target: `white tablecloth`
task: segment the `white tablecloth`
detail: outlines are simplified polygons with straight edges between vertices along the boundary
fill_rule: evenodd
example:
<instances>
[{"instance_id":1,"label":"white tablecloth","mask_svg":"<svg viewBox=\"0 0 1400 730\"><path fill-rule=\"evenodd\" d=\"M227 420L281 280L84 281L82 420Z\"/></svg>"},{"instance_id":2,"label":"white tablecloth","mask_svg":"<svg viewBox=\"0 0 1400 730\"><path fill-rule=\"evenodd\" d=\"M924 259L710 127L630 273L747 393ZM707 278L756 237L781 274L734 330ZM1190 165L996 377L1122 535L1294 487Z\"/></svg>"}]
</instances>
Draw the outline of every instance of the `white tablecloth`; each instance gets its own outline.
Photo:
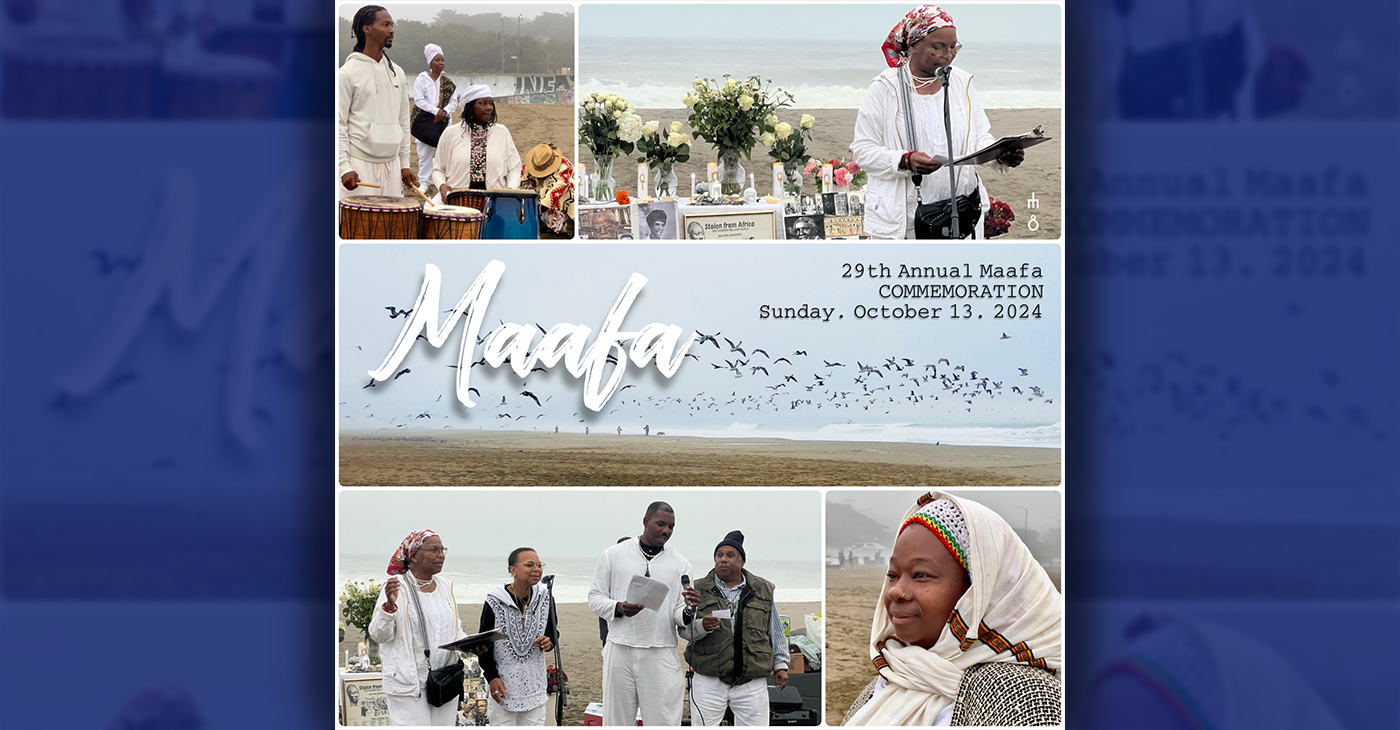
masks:
<instances>
[{"instance_id":1,"label":"white tablecloth","mask_svg":"<svg viewBox=\"0 0 1400 730\"><path fill-rule=\"evenodd\" d=\"M692 205L682 201L678 201L678 211L682 217L687 214L702 213L748 212L760 210L774 210L775 239L781 240L785 238L783 220L783 205L779 203L766 203L760 200L759 202L741 205ZM588 210L606 208L617 204L601 204L597 205L578 205L579 210ZM636 202L631 204L633 218L637 215ZM683 226L679 235L684 236Z\"/></svg>"}]
</instances>

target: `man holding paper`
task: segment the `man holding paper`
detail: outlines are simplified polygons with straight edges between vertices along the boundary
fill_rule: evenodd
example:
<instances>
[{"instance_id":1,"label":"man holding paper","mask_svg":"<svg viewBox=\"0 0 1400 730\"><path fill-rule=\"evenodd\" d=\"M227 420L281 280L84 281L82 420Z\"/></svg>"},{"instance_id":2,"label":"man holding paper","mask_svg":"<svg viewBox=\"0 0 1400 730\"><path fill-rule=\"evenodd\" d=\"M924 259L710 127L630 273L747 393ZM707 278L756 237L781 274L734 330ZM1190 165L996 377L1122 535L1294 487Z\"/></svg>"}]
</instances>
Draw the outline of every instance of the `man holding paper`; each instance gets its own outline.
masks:
<instances>
[{"instance_id":1,"label":"man holding paper","mask_svg":"<svg viewBox=\"0 0 1400 730\"><path fill-rule=\"evenodd\" d=\"M682 575L688 582L692 565L676 551L666 547L675 525L674 510L665 501L650 504L643 520L644 532L638 537L625 540L606 550L599 559L589 594L589 607L609 623L604 651L603 724L607 726L632 726L639 708L646 726L680 726L685 677L677 653L677 627L688 624L694 618L686 603L700 600L694 588L682 589Z\"/></svg>"},{"instance_id":2,"label":"man holding paper","mask_svg":"<svg viewBox=\"0 0 1400 730\"><path fill-rule=\"evenodd\" d=\"M703 619L680 630L689 642L684 657L695 673L690 696L692 725L718 725L728 708L733 711L735 726L758 726L770 724L767 676L774 674L776 687L781 690L787 685L790 656L775 604L774 584L745 570L746 557L743 532L736 530L727 534L714 551L714 569L694 584L699 597L694 613Z\"/></svg>"}]
</instances>

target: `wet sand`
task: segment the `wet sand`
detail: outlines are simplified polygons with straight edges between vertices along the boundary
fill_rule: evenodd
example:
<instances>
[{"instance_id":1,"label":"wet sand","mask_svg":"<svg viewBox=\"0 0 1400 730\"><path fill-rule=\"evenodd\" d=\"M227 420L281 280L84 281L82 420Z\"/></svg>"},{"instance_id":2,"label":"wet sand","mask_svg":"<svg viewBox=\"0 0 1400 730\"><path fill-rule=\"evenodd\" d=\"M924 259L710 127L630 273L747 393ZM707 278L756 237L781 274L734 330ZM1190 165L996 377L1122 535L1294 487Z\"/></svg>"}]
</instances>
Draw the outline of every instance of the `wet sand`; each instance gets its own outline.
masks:
<instances>
[{"instance_id":1,"label":"wet sand","mask_svg":"<svg viewBox=\"0 0 1400 730\"><path fill-rule=\"evenodd\" d=\"M570 696L565 711L565 725L583 726L584 711L590 702L602 702L602 645L599 636L597 616L584 603L559 604L558 611L563 669L569 678ZM482 604L459 604L459 615L462 619L465 631L474 632L478 625ZM800 622L800 616L818 611L821 607L817 602L803 603L779 603L779 610ZM338 645L336 659L337 663L343 660L344 651L355 654L357 643L363 640L361 632L353 627L347 627L345 640ZM554 655L552 651L547 654L547 663L554 664ZM680 640L678 650L683 653L686 641Z\"/></svg>"},{"instance_id":2,"label":"wet sand","mask_svg":"<svg viewBox=\"0 0 1400 730\"><path fill-rule=\"evenodd\" d=\"M827 486L850 485L986 486L1059 485L1061 472L1060 449L954 446L905 443L814 441L753 438L737 439L633 435L471 431L433 432L385 431L343 431L340 436L340 484L350 486L585 485L610 486Z\"/></svg>"},{"instance_id":3,"label":"wet sand","mask_svg":"<svg viewBox=\"0 0 1400 730\"><path fill-rule=\"evenodd\" d=\"M1053 139L1027 150L1025 163L1002 174L983 167L978 170L990 196L1009 204L1017 217L1008 233L993 240L1026 239L1056 240L1062 228L1061 164L1063 132L1060 109L987 109L993 133L997 137L1026 133L1041 124ZM778 116L788 122L796 122L804 112L817 118L814 137L808 148L810 154L824 160L835 158L850 160L849 146L853 138L857 109L784 109ZM707 163L716 160L714 148L703 140L694 145L690 161L675 166L681 194L689 195L691 172L703 181ZM753 160L741 160L746 171L755 173L756 187L762 195L771 189L771 159L767 155L767 148L759 144L752 150ZM636 154L615 161L613 176L619 188L636 195ZM657 120L664 126L679 120L688 134L687 109L639 109L638 113L644 121ZM1027 201L1033 191L1039 204L1035 213L1038 229L1031 233L1025 225L1032 211L1027 210ZM594 169L593 157L586 147L580 146L579 156L589 169ZM813 193L820 177L804 176L804 192Z\"/></svg>"}]
</instances>

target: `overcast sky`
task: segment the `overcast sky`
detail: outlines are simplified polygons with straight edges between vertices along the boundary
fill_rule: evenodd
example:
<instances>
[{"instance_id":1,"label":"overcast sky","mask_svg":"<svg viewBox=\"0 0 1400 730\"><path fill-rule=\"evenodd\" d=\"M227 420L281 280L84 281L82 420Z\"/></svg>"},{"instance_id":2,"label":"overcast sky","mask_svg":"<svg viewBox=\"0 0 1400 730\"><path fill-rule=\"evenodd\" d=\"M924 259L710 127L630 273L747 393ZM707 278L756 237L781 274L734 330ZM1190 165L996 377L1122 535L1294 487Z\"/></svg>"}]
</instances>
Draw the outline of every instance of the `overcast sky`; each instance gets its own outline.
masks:
<instances>
[{"instance_id":1,"label":"overcast sky","mask_svg":"<svg viewBox=\"0 0 1400 730\"><path fill-rule=\"evenodd\" d=\"M766 560L809 560L816 563L822 559L820 493L815 490L789 489L772 490L634 489L598 490L577 488L562 490L456 490L440 489L342 490L340 500L340 552L389 555L410 531L427 528L438 532L451 552L461 555L500 556L526 543L548 556L592 558L618 538L640 535L645 508L654 500L667 501L676 511L676 529L669 544L697 565L707 563L712 550L732 529L745 533L745 550L751 559L760 555Z\"/></svg>"},{"instance_id":2,"label":"overcast sky","mask_svg":"<svg viewBox=\"0 0 1400 730\"><path fill-rule=\"evenodd\" d=\"M523 16L528 20L544 12L565 13L573 13L575 8L571 5L544 5L458 2L458 3L381 3L358 2L352 3L339 3L337 15L348 20L353 18L355 12L365 4L378 4L385 8L395 20L413 20L430 23L442 9L450 9L465 15L499 13L508 17Z\"/></svg>"},{"instance_id":3,"label":"overcast sky","mask_svg":"<svg viewBox=\"0 0 1400 730\"><path fill-rule=\"evenodd\" d=\"M1029 530L1041 531L1060 526L1060 498L1057 492L1050 490L961 490L947 489L942 491L981 503L999 514L1015 529L1022 529L1024 519ZM921 496L930 490L924 489L904 490L831 490L826 493L828 502L849 504L878 523L890 526L891 531L898 525L905 512Z\"/></svg>"},{"instance_id":4,"label":"overcast sky","mask_svg":"<svg viewBox=\"0 0 1400 730\"><path fill-rule=\"evenodd\" d=\"M585 5L579 13L579 35L649 38L666 37L767 38L777 35L786 38L824 39L844 41L859 38L884 38L897 21L916 5L912 4L744 4L713 5L647 4L643 9L625 5ZM959 41L965 44L993 41L1024 42L1061 42L1061 8L1056 5L978 5L942 4L958 27Z\"/></svg>"}]
</instances>

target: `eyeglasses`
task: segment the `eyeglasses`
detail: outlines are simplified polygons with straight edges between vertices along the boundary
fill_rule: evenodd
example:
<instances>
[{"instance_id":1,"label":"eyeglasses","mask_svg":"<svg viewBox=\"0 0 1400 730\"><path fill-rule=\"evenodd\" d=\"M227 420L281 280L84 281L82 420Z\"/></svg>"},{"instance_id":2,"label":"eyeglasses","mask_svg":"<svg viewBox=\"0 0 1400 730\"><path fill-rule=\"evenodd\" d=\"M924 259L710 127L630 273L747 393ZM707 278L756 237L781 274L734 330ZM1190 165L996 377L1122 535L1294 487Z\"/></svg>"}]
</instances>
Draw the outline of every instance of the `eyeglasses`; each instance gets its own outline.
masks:
<instances>
[{"instance_id":1,"label":"eyeglasses","mask_svg":"<svg viewBox=\"0 0 1400 730\"><path fill-rule=\"evenodd\" d=\"M446 547L434 546L420 548L420 552L432 555L443 554L444 556L447 552Z\"/></svg>"},{"instance_id":2,"label":"eyeglasses","mask_svg":"<svg viewBox=\"0 0 1400 730\"><path fill-rule=\"evenodd\" d=\"M531 570L538 568L542 570L545 568L545 563L541 562L537 563L532 561L517 564Z\"/></svg>"},{"instance_id":3,"label":"eyeglasses","mask_svg":"<svg viewBox=\"0 0 1400 730\"><path fill-rule=\"evenodd\" d=\"M963 45L959 43L951 47L941 43L933 43L928 47L932 52L939 55L946 54L956 56L959 51L963 49Z\"/></svg>"}]
</instances>

